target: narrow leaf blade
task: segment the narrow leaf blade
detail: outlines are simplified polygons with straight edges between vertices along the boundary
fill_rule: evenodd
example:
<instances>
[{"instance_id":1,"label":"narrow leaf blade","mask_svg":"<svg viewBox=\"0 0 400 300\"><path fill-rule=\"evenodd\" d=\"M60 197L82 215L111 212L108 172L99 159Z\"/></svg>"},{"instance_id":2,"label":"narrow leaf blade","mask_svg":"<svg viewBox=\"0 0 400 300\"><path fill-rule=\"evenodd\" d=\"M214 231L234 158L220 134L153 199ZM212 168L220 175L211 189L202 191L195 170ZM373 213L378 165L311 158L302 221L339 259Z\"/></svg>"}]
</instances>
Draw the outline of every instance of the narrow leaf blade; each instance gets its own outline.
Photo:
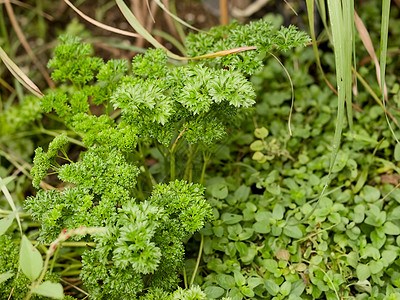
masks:
<instances>
[{"instance_id":1,"label":"narrow leaf blade","mask_svg":"<svg viewBox=\"0 0 400 300\"><path fill-rule=\"evenodd\" d=\"M43 97L43 93L40 90L15 63L11 60L3 49L4 48L0 47L0 57L3 62L6 66L7 68L17 80L33 94L38 97L41 98Z\"/></svg>"},{"instance_id":2,"label":"narrow leaf blade","mask_svg":"<svg viewBox=\"0 0 400 300\"><path fill-rule=\"evenodd\" d=\"M0 220L0 236L4 234L8 229L11 225L16 216L16 212L14 210L13 212L4 218Z\"/></svg>"},{"instance_id":3,"label":"narrow leaf blade","mask_svg":"<svg viewBox=\"0 0 400 300\"><path fill-rule=\"evenodd\" d=\"M254 46L244 46L246 47L231 48L233 49L224 50L213 53L211 53L199 56L187 58L190 59L207 59L225 56L230 54L234 54L239 53L245 51L258 49L258 47Z\"/></svg>"}]
</instances>

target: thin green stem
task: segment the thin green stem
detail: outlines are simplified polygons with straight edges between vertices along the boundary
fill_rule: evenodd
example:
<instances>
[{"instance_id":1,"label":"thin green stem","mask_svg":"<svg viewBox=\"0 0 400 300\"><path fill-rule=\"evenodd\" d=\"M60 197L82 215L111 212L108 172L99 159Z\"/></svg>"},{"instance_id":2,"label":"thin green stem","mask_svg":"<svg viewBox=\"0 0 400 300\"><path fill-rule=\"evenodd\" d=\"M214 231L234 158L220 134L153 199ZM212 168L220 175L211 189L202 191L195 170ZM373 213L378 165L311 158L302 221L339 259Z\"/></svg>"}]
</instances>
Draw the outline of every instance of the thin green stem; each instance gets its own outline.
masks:
<instances>
[{"instance_id":1,"label":"thin green stem","mask_svg":"<svg viewBox=\"0 0 400 300\"><path fill-rule=\"evenodd\" d=\"M143 151L142 146L140 142L138 142L138 150L139 148L138 154L142 162L142 166L145 174L147 178L150 187L151 187L157 184L156 180L154 178L151 174L146 164L146 161L145 156Z\"/></svg>"},{"instance_id":2,"label":"thin green stem","mask_svg":"<svg viewBox=\"0 0 400 300\"><path fill-rule=\"evenodd\" d=\"M170 180L173 181L175 180L175 171L176 173L175 166L175 150L176 150L173 146L173 149L171 149L170 154Z\"/></svg>"},{"instance_id":3,"label":"thin green stem","mask_svg":"<svg viewBox=\"0 0 400 300\"><path fill-rule=\"evenodd\" d=\"M189 145L189 152L188 159L186 165L184 177L184 179L188 181L188 182L192 182L193 166L193 160L198 149L198 145L197 144L193 146L191 145Z\"/></svg>"},{"instance_id":4,"label":"thin green stem","mask_svg":"<svg viewBox=\"0 0 400 300\"><path fill-rule=\"evenodd\" d=\"M189 287L193 284L195 277L197 273L200 262L201 257L204 243L204 237L205 236L201 235L201 239L199 251L196 263L195 268L193 272L189 286Z\"/></svg>"},{"instance_id":5,"label":"thin green stem","mask_svg":"<svg viewBox=\"0 0 400 300\"><path fill-rule=\"evenodd\" d=\"M185 127L179 134L175 141L170 150L170 177L171 181L174 181L176 176L176 172L175 167L176 166L175 161L175 154L178 147L178 142L179 144L180 139L186 130L187 128L187 126L185 126Z\"/></svg>"},{"instance_id":6,"label":"thin green stem","mask_svg":"<svg viewBox=\"0 0 400 300\"><path fill-rule=\"evenodd\" d=\"M211 156L210 153L206 153L206 151L203 151L203 165L201 174L199 183L202 185L204 184L205 173L207 165L208 162Z\"/></svg>"},{"instance_id":7,"label":"thin green stem","mask_svg":"<svg viewBox=\"0 0 400 300\"><path fill-rule=\"evenodd\" d=\"M52 262L50 266L50 270L49 268L50 273L52 273L52 271L54 268L54 266L56 262L56 260L60 250L60 247L57 247L53 256Z\"/></svg>"},{"instance_id":8,"label":"thin green stem","mask_svg":"<svg viewBox=\"0 0 400 300\"><path fill-rule=\"evenodd\" d=\"M184 266L183 271L184 283L185 289L188 289L187 276L186 272L186 268Z\"/></svg>"},{"instance_id":9,"label":"thin green stem","mask_svg":"<svg viewBox=\"0 0 400 300\"><path fill-rule=\"evenodd\" d=\"M55 137L61 134L61 133L48 130L44 128L40 128L40 132L51 136L55 136ZM85 145L80 141L70 137L67 137L68 141L72 143L85 148Z\"/></svg>"}]
</instances>

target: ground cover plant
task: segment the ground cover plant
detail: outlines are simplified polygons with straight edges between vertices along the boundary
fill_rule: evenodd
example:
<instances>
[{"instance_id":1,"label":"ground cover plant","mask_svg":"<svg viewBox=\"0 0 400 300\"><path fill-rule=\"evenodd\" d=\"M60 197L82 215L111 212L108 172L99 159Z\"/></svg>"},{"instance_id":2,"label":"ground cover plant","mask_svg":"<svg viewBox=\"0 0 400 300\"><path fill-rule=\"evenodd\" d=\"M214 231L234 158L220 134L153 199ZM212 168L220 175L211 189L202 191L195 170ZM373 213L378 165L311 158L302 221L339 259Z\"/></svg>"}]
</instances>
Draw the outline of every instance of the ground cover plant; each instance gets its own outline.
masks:
<instances>
[{"instance_id":1,"label":"ground cover plant","mask_svg":"<svg viewBox=\"0 0 400 300\"><path fill-rule=\"evenodd\" d=\"M399 266L400 225L398 164L400 149L393 138L398 134L398 59L389 55L387 68L388 108L379 101L380 90L373 66L360 64L357 69L361 84L352 102L351 120L335 114L344 104L325 83L325 79L334 82L337 74L334 54L326 49L319 58L325 72L325 78L316 71L316 55L310 47L285 51L309 42L308 36L294 27L282 27L279 16L242 26L235 22L228 26L212 28L209 33L190 34L186 40L187 56L197 56L255 44L258 48L212 59L191 61L184 63L168 59L169 53L161 49L151 49L129 61L122 59L105 60L94 55L91 45L72 35L62 35L48 65L57 84L57 88L49 89L41 99L31 98L7 111L0 120L5 134L14 133L41 118L57 129L40 129L57 136L48 144L42 143L35 151L31 173L33 185L37 190L23 202L24 213L2 209L0 245L0 294L3 298L22 299L30 298L157 299L400 299ZM8 206L26 184L10 176L0 182ZM359 14L369 28L374 26L373 19L381 10L381 3L361 8ZM73 292L63 296L63 277L80 276ZM345 130L337 149L338 119L342 119L352 130ZM398 11L395 7L391 17L390 36L396 33ZM362 49L362 40L355 39L354 48ZM295 102L292 106L291 83L294 87ZM320 43L320 48L330 46L326 40ZM376 45L379 36L370 35Z\"/></svg>"}]
</instances>

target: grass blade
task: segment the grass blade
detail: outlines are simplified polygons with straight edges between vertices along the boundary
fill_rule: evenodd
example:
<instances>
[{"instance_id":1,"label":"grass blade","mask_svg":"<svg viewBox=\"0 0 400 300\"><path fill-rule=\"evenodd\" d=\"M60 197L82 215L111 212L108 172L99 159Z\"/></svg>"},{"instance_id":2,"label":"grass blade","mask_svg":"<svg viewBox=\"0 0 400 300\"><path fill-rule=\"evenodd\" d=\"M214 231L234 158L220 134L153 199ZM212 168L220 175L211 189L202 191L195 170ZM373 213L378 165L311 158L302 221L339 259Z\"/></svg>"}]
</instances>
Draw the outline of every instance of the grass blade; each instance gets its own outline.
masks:
<instances>
[{"instance_id":1,"label":"grass blade","mask_svg":"<svg viewBox=\"0 0 400 300\"><path fill-rule=\"evenodd\" d=\"M16 215L17 222L21 233L22 235L22 228L21 223L16 206L15 205L11 195L8 190L6 186L7 183L16 178L14 177L8 177L4 179L3 180L0 176L0 188L2 191L12 210Z\"/></svg>"},{"instance_id":2,"label":"grass blade","mask_svg":"<svg viewBox=\"0 0 400 300\"><path fill-rule=\"evenodd\" d=\"M225 56L231 54L233 54L245 51L258 49L258 47L254 46L248 46L246 47L241 47L225 50L216 52L194 57L186 57L186 59L207 59Z\"/></svg>"},{"instance_id":3,"label":"grass blade","mask_svg":"<svg viewBox=\"0 0 400 300\"><path fill-rule=\"evenodd\" d=\"M156 48L160 48L164 49L169 57L178 60L186 60L186 58L177 55L173 53L166 48L153 37L140 23L128 7L123 1L124 0L116 0L116 3L126 19L139 35L145 39Z\"/></svg>"},{"instance_id":4,"label":"grass blade","mask_svg":"<svg viewBox=\"0 0 400 300\"><path fill-rule=\"evenodd\" d=\"M376 55L373 44L367 29L366 28L363 22L356 12L354 12L354 18L355 24L363 44L371 58L374 63L376 71L376 75L378 82L380 89L381 87L381 77L380 64ZM385 87L385 90L384 95L386 100L388 99L387 96L386 83L384 83Z\"/></svg>"},{"instance_id":5,"label":"grass blade","mask_svg":"<svg viewBox=\"0 0 400 300\"><path fill-rule=\"evenodd\" d=\"M313 49L316 59L317 66L320 71L322 75L324 80L330 89L336 93L338 93L337 92L330 82L326 76L321 64L316 37L315 33L314 22L314 0L306 0L309 25L312 42Z\"/></svg>"},{"instance_id":6,"label":"grass blade","mask_svg":"<svg viewBox=\"0 0 400 300\"><path fill-rule=\"evenodd\" d=\"M343 81L345 92L345 99L347 115L347 118L349 126L349 130L352 131L353 127L352 99L352 84L353 80L352 73L352 59L354 54L354 63L355 61L355 52L354 29L354 0L346 0L342 2L343 15L344 31L344 35L342 35L343 52ZM350 43L352 47L345 47L346 43Z\"/></svg>"},{"instance_id":7,"label":"grass blade","mask_svg":"<svg viewBox=\"0 0 400 300\"><path fill-rule=\"evenodd\" d=\"M23 72L8 56L4 50L0 46L0 57L3 62L15 78L33 94L38 97L41 98L43 97L43 93L40 90Z\"/></svg>"},{"instance_id":8,"label":"grass blade","mask_svg":"<svg viewBox=\"0 0 400 300\"><path fill-rule=\"evenodd\" d=\"M135 33L123 30L106 25L91 18L85 14L77 8L68 0L64 0L64 2L68 5L80 16L88 22L94 25L107 31L113 32L119 34L127 36L136 37L134 38L140 37L140 35Z\"/></svg>"},{"instance_id":9,"label":"grass blade","mask_svg":"<svg viewBox=\"0 0 400 300\"><path fill-rule=\"evenodd\" d=\"M381 27L380 56L380 81L385 83L385 75L386 65L387 53L388 35L388 31L390 11L390 0L382 0L382 14ZM388 124L390 130L397 143L400 143L389 121L387 112L386 108L385 93L385 85L381 85L382 100L384 107L385 117Z\"/></svg>"},{"instance_id":10,"label":"grass blade","mask_svg":"<svg viewBox=\"0 0 400 300\"><path fill-rule=\"evenodd\" d=\"M333 0L328 0L328 10L330 18L334 48L335 59L336 69L336 73L338 92L338 107L335 132L332 149L332 154L331 158L328 178L330 178L333 166L338 152L341 139L341 134L343 129L344 115L345 92L344 81L344 61L343 59L344 55L343 32L341 29L343 25L343 21L341 1Z\"/></svg>"}]
</instances>

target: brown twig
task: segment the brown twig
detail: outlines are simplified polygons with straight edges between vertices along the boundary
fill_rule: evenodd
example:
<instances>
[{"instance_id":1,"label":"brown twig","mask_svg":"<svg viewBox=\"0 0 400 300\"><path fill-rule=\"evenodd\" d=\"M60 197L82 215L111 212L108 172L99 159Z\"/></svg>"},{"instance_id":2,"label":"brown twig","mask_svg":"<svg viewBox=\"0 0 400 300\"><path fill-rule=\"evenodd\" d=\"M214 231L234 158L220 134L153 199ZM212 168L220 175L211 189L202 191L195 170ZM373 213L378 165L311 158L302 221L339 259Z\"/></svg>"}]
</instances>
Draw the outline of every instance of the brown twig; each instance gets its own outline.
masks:
<instances>
[{"instance_id":1,"label":"brown twig","mask_svg":"<svg viewBox=\"0 0 400 300\"><path fill-rule=\"evenodd\" d=\"M229 25L229 15L228 0L220 0L220 21L221 25Z\"/></svg>"}]
</instances>

